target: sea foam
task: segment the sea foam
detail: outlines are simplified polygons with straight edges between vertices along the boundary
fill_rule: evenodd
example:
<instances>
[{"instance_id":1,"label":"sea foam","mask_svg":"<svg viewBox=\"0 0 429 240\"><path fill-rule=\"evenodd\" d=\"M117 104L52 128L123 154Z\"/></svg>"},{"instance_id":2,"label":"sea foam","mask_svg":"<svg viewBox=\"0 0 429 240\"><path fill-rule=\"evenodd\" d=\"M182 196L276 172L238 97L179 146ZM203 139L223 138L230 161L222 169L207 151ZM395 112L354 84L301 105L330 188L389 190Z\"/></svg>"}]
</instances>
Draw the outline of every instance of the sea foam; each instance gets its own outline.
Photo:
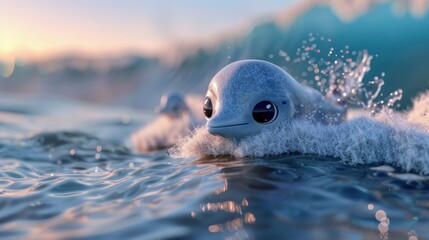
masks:
<instances>
[{"instance_id":1,"label":"sea foam","mask_svg":"<svg viewBox=\"0 0 429 240\"><path fill-rule=\"evenodd\" d=\"M196 157L229 155L240 158L245 157L268 157L283 154L296 153L313 155L334 157L349 165L363 164L378 165L386 164L400 168L404 171L425 174L429 174L429 125L428 118L423 112L427 111L429 99L429 93L425 93L414 101L414 108L407 113L401 113L387 110L375 115L367 111L360 111L341 124L335 125L323 125L299 119L284 124L280 127L271 129L254 136L249 136L238 141L210 135L203 126L195 130L192 135L182 139L169 153L174 157Z\"/></svg>"}]
</instances>

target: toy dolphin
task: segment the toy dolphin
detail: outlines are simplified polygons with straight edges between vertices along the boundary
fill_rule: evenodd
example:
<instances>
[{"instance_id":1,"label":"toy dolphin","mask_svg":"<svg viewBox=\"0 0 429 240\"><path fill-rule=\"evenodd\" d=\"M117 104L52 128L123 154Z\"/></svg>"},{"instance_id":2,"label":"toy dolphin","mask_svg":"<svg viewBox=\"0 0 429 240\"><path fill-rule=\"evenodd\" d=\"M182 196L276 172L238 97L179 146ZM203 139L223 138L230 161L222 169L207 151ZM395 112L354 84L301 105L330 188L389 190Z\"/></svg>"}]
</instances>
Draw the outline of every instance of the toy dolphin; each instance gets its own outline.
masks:
<instances>
[{"instance_id":1,"label":"toy dolphin","mask_svg":"<svg viewBox=\"0 0 429 240\"><path fill-rule=\"evenodd\" d=\"M207 119L206 127L210 134L222 136L226 138L240 138L258 133L267 128L273 128L285 122L289 122L296 118L304 118L308 120L323 123L338 123L343 121L346 112L345 108L329 101L316 90L300 84L280 67L265 61L257 60L242 60L227 65L214 76L209 85L204 104L203 111Z\"/></svg>"}]
</instances>

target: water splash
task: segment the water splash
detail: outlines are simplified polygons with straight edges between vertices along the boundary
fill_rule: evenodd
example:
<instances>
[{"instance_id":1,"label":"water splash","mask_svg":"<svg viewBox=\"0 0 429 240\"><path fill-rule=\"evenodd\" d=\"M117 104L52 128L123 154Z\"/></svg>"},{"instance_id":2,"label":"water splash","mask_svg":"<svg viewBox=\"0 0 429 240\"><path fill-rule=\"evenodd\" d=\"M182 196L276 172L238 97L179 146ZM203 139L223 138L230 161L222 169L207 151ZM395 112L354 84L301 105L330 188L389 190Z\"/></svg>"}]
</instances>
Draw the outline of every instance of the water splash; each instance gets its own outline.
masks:
<instances>
[{"instance_id":1,"label":"water splash","mask_svg":"<svg viewBox=\"0 0 429 240\"><path fill-rule=\"evenodd\" d=\"M313 87L324 93L326 97L332 101L347 107L350 105L369 110L373 115L385 111L389 111L397 107L395 103L402 99L402 88L391 93L386 97L381 94L381 90L384 84L384 72L379 76L375 76L371 81L364 81L366 75L371 69L370 67L373 56L369 54L367 50L359 51L351 50L349 46L345 46L344 49L336 50L332 45L332 39L322 37L317 34L310 33L308 39L302 41L301 47L297 48L296 55L294 59L284 51L279 51L279 56L285 59L286 62L291 62L298 65L306 62L305 70L300 74L303 79L303 83Z\"/></svg>"},{"instance_id":2,"label":"water splash","mask_svg":"<svg viewBox=\"0 0 429 240\"><path fill-rule=\"evenodd\" d=\"M410 171L429 175L429 131L415 128L401 116L397 115L390 116L384 115L379 119L375 119L369 116L361 116L337 125L328 125L314 124L306 121L296 120L290 123L285 123L279 128L274 128L257 135L248 137L240 141L236 141L210 135L204 128L200 128L191 136L183 140L171 152L174 157L214 156L229 155L237 157L268 157L283 154L297 153L340 158L343 163L351 165L361 164L370 165L378 165L387 164L398 167L404 171Z\"/></svg>"},{"instance_id":3,"label":"water splash","mask_svg":"<svg viewBox=\"0 0 429 240\"><path fill-rule=\"evenodd\" d=\"M416 97L413 102L413 109L410 110L407 115L407 120L416 124L417 124L425 126L429 126L429 91L426 91L426 92Z\"/></svg>"},{"instance_id":4,"label":"water splash","mask_svg":"<svg viewBox=\"0 0 429 240\"><path fill-rule=\"evenodd\" d=\"M340 158L343 163L351 165L361 164L368 165L389 165L397 167L402 171L424 174L429 174L429 122L426 115L419 115L422 111L426 112L428 107L424 103L429 102L429 92L416 99L414 108L406 113L384 112L374 115L365 110L355 114L347 121L338 125L325 125L311 123L305 120L295 120L289 123L285 122L281 127L265 131L260 134L237 141L210 135L204 128L199 128L190 136L180 141L169 153L174 157L217 156L228 155L238 157L268 157L283 154L297 153ZM415 120L414 116L421 116Z\"/></svg>"},{"instance_id":5,"label":"water splash","mask_svg":"<svg viewBox=\"0 0 429 240\"><path fill-rule=\"evenodd\" d=\"M402 96L402 90L399 89L389 94L389 96L383 99L379 99L381 96L380 92L385 82L381 77L376 76L373 80L366 82L363 81L366 73L370 71L370 65L373 58L366 50L358 53L358 58L354 61L349 57L346 62L341 59L335 60L333 65L329 65L321 72L328 73L329 79L329 86L325 92L326 96L338 103L346 103L358 106L369 110L372 114L376 114L382 111L394 108L397 101L401 100ZM384 72L380 75L384 76Z\"/></svg>"}]
</instances>

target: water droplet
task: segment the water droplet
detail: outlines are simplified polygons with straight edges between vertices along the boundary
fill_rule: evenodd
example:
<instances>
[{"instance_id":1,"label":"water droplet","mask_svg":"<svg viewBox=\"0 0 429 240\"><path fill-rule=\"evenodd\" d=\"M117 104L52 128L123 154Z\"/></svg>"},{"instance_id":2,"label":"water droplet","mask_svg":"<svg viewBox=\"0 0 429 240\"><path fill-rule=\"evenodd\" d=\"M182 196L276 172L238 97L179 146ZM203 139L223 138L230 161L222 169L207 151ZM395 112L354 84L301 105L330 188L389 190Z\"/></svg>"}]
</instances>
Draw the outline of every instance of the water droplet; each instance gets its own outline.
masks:
<instances>
[{"instance_id":1,"label":"water droplet","mask_svg":"<svg viewBox=\"0 0 429 240\"><path fill-rule=\"evenodd\" d=\"M381 222L386 224L389 225L390 223L390 219L386 217L382 219Z\"/></svg>"},{"instance_id":2,"label":"water droplet","mask_svg":"<svg viewBox=\"0 0 429 240\"><path fill-rule=\"evenodd\" d=\"M246 213L244 217L245 222L251 224L255 222L256 220L255 216L251 213Z\"/></svg>"},{"instance_id":3,"label":"water droplet","mask_svg":"<svg viewBox=\"0 0 429 240\"><path fill-rule=\"evenodd\" d=\"M382 219L387 217L387 215L385 211L383 210L378 210L375 214L375 216L378 221L382 221Z\"/></svg>"},{"instance_id":4,"label":"water droplet","mask_svg":"<svg viewBox=\"0 0 429 240\"><path fill-rule=\"evenodd\" d=\"M381 231L379 232L383 234L387 232L388 232L389 228L388 225L383 222L378 225L378 230Z\"/></svg>"},{"instance_id":5,"label":"water droplet","mask_svg":"<svg viewBox=\"0 0 429 240\"><path fill-rule=\"evenodd\" d=\"M211 233L212 231L212 233L221 231L221 229L219 225L210 225L208 229Z\"/></svg>"}]
</instances>

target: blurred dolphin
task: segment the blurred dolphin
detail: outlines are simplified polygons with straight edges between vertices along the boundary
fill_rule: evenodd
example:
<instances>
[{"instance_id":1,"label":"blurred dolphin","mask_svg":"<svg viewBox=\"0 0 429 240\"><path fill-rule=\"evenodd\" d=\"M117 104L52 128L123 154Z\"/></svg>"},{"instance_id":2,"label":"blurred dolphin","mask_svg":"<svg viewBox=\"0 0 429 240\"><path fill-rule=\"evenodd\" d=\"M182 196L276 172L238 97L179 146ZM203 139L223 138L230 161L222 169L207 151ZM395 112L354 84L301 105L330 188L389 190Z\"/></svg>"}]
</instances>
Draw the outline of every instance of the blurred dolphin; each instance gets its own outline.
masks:
<instances>
[{"instance_id":1,"label":"blurred dolphin","mask_svg":"<svg viewBox=\"0 0 429 240\"><path fill-rule=\"evenodd\" d=\"M184 97L181 93L177 92L170 92L166 94L165 94L161 97L160 104L160 105L155 108L155 113L160 114L162 114L171 117L178 117L189 110L185 101Z\"/></svg>"},{"instance_id":2,"label":"blurred dolphin","mask_svg":"<svg viewBox=\"0 0 429 240\"><path fill-rule=\"evenodd\" d=\"M202 96L196 96L184 95L178 92L170 92L163 95L160 101L160 105L155 108L155 112L160 116L152 122L143 127L131 136L131 140L135 149L140 152L150 152L171 147L175 144L182 138L188 135L196 128L204 125L204 118L201 113L202 105Z\"/></svg>"}]
</instances>

